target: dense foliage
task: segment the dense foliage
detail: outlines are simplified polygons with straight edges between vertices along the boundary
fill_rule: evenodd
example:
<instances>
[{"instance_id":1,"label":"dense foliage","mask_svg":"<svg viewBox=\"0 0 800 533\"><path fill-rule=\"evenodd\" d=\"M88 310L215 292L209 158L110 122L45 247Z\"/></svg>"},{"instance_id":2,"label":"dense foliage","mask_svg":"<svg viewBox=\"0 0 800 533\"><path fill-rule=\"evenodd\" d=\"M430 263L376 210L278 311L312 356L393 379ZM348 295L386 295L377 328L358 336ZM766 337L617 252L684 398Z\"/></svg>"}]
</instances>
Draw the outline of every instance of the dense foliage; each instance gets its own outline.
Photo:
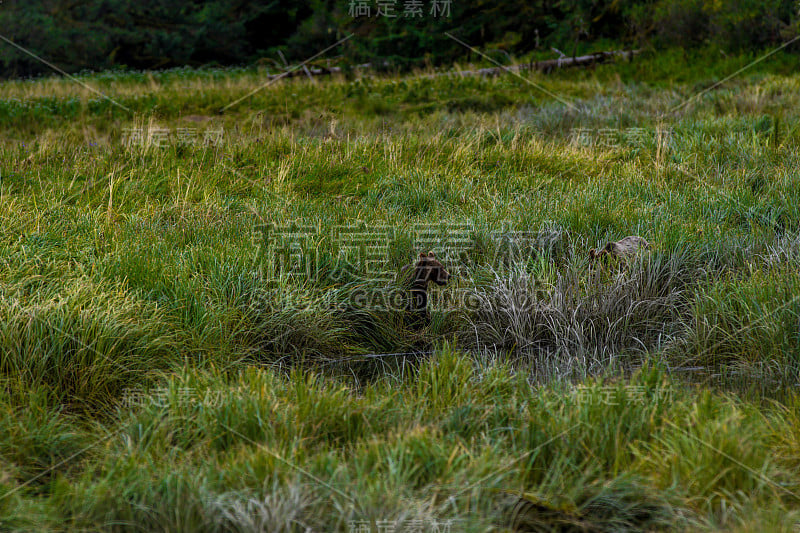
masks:
<instances>
[{"instance_id":1,"label":"dense foliage","mask_svg":"<svg viewBox=\"0 0 800 533\"><path fill-rule=\"evenodd\" d=\"M373 60L393 68L444 63L465 57L470 51L445 35L447 31L466 42L490 50L499 61L509 54L552 55L551 46L570 54L604 46L716 45L729 52L785 43L798 35L798 5L796 0L580 0L489 2L485 0L304 0L293 2L206 1L186 0L163 2L155 0L88 0L81 2L58 0L9 0L0 5L0 25L2 35L69 72L125 67L151 69L179 66L262 64L274 66L307 58L352 32L355 36L326 56L349 62ZM41 62L4 41L0 47L0 77L36 75L50 70Z\"/></svg>"}]
</instances>

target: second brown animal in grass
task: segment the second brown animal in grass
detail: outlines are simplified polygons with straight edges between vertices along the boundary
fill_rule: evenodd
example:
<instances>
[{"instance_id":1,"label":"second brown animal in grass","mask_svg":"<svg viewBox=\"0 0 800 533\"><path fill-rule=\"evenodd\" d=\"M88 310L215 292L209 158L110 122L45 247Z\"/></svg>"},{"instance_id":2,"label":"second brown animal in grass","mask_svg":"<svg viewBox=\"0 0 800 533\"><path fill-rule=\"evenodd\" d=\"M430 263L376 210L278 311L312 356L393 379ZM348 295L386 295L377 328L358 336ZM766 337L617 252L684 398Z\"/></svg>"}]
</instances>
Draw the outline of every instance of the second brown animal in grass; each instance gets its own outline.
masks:
<instances>
[{"instance_id":1,"label":"second brown animal in grass","mask_svg":"<svg viewBox=\"0 0 800 533\"><path fill-rule=\"evenodd\" d=\"M450 278L450 274L441 262L436 259L434 251L427 254L421 252L416 264L403 267L400 274L405 286L408 290L410 296L406 308L409 318L409 323L412 328L419 329L430 322L430 314L427 308L428 300L428 286L430 282L443 286L447 284Z\"/></svg>"},{"instance_id":2,"label":"second brown animal in grass","mask_svg":"<svg viewBox=\"0 0 800 533\"><path fill-rule=\"evenodd\" d=\"M607 256L622 259L626 259L632 257L641 249L648 249L650 245L643 237L637 236L628 236L617 241L609 242L599 251L593 248L589 252L589 258L591 263L604 256Z\"/></svg>"}]
</instances>

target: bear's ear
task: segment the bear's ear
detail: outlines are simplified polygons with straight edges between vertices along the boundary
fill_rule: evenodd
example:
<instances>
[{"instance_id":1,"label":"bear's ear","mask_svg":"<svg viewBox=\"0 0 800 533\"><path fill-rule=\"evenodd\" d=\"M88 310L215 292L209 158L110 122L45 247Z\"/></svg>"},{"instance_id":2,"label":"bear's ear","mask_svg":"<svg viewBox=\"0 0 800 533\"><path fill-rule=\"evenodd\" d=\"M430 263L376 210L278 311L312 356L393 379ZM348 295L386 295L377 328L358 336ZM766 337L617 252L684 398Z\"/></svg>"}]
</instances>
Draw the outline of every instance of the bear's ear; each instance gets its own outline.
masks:
<instances>
[{"instance_id":1,"label":"bear's ear","mask_svg":"<svg viewBox=\"0 0 800 533\"><path fill-rule=\"evenodd\" d=\"M431 250L428 254L428 257L435 258L435 253L432 251Z\"/></svg>"},{"instance_id":2,"label":"bear's ear","mask_svg":"<svg viewBox=\"0 0 800 533\"><path fill-rule=\"evenodd\" d=\"M420 260L421 259L426 258L426 254L423 252L422 251L419 255Z\"/></svg>"}]
</instances>

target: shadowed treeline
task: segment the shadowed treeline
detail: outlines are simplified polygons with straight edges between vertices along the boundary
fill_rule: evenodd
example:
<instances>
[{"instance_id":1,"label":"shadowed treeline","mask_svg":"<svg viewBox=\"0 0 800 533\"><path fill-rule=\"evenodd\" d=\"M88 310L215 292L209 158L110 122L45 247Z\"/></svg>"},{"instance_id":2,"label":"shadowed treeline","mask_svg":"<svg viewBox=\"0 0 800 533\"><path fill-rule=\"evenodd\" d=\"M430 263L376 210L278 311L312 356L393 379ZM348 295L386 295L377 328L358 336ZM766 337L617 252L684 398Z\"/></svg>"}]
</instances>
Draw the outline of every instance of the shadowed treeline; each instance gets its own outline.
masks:
<instances>
[{"instance_id":1,"label":"shadowed treeline","mask_svg":"<svg viewBox=\"0 0 800 533\"><path fill-rule=\"evenodd\" d=\"M611 2L580 0L489 2L485 0L425 0L413 3L406 0L383 1L381 9L375 0L304 0L297 2L206 1L104 0L69 2L62 0L9 0L0 5L0 34L68 72L114 68L157 69L185 66L258 64L275 70L308 58L352 32L356 36L325 57L346 65L368 61L390 68L437 65L477 57L463 46L445 35L445 31L505 62L513 56L539 59L554 58L553 46L568 55L607 48L631 47L644 48L712 46L726 52L759 49L787 42L798 35L798 6L794 0L622 0ZM52 72L46 65L5 41L0 44L0 77L20 77Z\"/></svg>"}]
</instances>

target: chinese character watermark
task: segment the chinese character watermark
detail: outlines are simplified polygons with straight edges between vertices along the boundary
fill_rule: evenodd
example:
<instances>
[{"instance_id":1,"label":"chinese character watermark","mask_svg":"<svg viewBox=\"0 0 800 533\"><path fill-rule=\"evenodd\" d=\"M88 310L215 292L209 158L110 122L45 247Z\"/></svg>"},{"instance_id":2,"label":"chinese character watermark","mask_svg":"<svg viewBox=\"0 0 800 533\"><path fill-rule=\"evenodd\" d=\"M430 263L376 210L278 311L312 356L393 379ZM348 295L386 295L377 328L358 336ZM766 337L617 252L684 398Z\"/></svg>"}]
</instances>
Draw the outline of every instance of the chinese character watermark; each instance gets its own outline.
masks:
<instances>
[{"instance_id":1,"label":"chinese character watermark","mask_svg":"<svg viewBox=\"0 0 800 533\"><path fill-rule=\"evenodd\" d=\"M348 524L348 533L394 533L398 531L402 531L408 533L456 533L454 527L459 520L453 519L447 519L443 520L435 519L417 519L391 520L381 519L373 522L366 520L351 520Z\"/></svg>"},{"instance_id":2,"label":"chinese character watermark","mask_svg":"<svg viewBox=\"0 0 800 533\"><path fill-rule=\"evenodd\" d=\"M434 224L417 224L413 226L414 248L421 251L436 251L437 256L454 269L459 265L463 264L466 257L475 247L474 228L470 223L445 222Z\"/></svg>"},{"instance_id":3,"label":"chinese character watermark","mask_svg":"<svg viewBox=\"0 0 800 533\"><path fill-rule=\"evenodd\" d=\"M254 235L261 272L268 282L320 280L326 278L334 282L365 281L368 285L383 284L388 286L402 278L402 273L415 263L417 254L432 252L451 274L461 278L468 275L475 257L488 255L493 265L500 267L532 258L553 258L570 243L566 231L549 222L540 231L520 231L505 229L511 224L497 223L500 229L480 238L472 222L440 222L435 224L417 223L403 230L386 225L377 225L359 221L344 225L336 225L327 229L300 220L291 222L257 224ZM402 259L393 253L401 243L409 248L409 263L399 264ZM383 308L396 308L396 305L382 305ZM381 298L392 302L393 297Z\"/></svg>"},{"instance_id":4,"label":"chinese character watermark","mask_svg":"<svg viewBox=\"0 0 800 533\"><path fill-rule=\"evenodd\" d=\"M584 405L593 405L616 406L624 404L644 405L650 403L654 396L662 396L665 394L670 394L670 391L658 389L654 390L642 385L627 385L623 387L615 386L594 386L578 385L574 390L574 396L578 403Z\"/></svg>"},{"instance_id":5,"label":"chinese character watermark","mask_svg":"<svg viewBox=\"0 0 800 533\"><path fill-rule=\"evenodd\" d=\"M259 248L260 257L266 261L266 272L268 281L274 281L293 278L314 279L320 265L319 247L315 246L319 235L317 228L312 225L294 222L286 224L261 224L256 227L256 243Z\"/></svg>"},{"instance_id":6,"label":"chinese character watermark","mask_svg":"<svg viewBox=\"0 0 800 533\"><path fill-rule=\"evenodd\" d=\"M127 388L123 390L122 404L127 407L146 406L150 405L162 407L169 405L170 401L170 390L166 387L156 387L158 388L148 390L141 388ZM211 407L219 405L222 397L222 391L198 391L191 387L176 388L174 394L175 402L181 406L200 404Z\"/></svg>"},{"instance_id":7,"label":"chinese character watermark","mask_svg":"<svg viewBox=\"0 0 800 533\"><path fill-rule=\"evenodd\" d=\"M619 128L601 128L597 129L585 128L574 128L570 130L570 140L572 144L580 146L595 146L603 148L622 148L626 146L643 146L651 140L657 144L666 145L670 144L673 134L671 128L658 126L654 131L639 127Z\"/></svg>"},{"instance_id":8,"label":"chinese character watermark","mask_svg":"<svg viewBox=\"0 0 800 533\"><path fill-rule=\"evenodd\" d=\"M398 5L398 0L350 0L348 6L348 14L353 18L371 17L380 18L397 18L401 16L405 18L422 18L426 12L425 2L421 0L403 0L402 5ZM427 13L436 18L451 18L452 0L428 0L428 6Z\"/></svg>"},{"instance_id":9,"label":"chinese character watermark","mask_svg":"<svg viewBox=\"0 0 800 533\"><path fill-rule=\"evenodd\" d=\"M350 270L375 281L391 281L395 275L388 269L389 251L389 244L394 232L390 226L368 226L364 223L334 226L332 238L338 250L336 267L341 270Z\"/></svg>"},{"instance_id":10,"label":"chinese character watermark","mask_svg":"<svg viewBox=\"0 0 800 533\"><path fill-rule=\"evenodd\" d=\"M151 147L162 148L172 144L183 146L187 145L218 146L222 144L224 131L222 127L215 129L208 129L201 132L196 128L176 128L172 131L168 128L154 127L131 127L124 129L121 139L121 144L127 148L140 147L138 148Z\"/></svg>"}]
</instances>

